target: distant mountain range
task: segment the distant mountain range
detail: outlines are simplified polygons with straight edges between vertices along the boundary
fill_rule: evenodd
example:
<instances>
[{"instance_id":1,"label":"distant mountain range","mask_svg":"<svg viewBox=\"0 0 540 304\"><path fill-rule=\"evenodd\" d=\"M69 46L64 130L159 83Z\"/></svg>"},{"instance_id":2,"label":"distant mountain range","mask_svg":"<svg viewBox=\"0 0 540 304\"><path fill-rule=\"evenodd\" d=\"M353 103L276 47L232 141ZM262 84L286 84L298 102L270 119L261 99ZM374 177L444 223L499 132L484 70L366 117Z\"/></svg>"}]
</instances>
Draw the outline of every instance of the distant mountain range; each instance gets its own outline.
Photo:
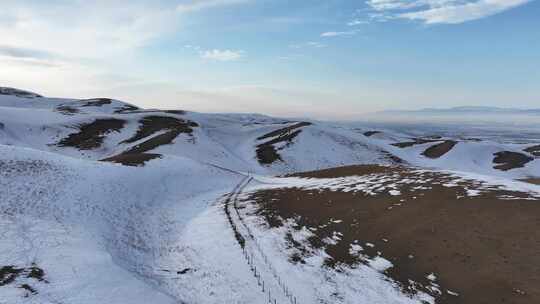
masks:
<instances>
[{"instance_id":1,"label":"distant mountain range","mask_svg":"<svg viewBox=\"0 0 540 304\"><path fill-rule=\"evenodd\" d=\"M534 114L532 115L540 114L540 108L536 109L528 109L508 108L504 108L484 106L458 106L460 107L444 108L428 108L417 110L389 110L378 112L380 114L447 114L464 114L468 113L475 114Z\"/></svg>"}]
</instances>

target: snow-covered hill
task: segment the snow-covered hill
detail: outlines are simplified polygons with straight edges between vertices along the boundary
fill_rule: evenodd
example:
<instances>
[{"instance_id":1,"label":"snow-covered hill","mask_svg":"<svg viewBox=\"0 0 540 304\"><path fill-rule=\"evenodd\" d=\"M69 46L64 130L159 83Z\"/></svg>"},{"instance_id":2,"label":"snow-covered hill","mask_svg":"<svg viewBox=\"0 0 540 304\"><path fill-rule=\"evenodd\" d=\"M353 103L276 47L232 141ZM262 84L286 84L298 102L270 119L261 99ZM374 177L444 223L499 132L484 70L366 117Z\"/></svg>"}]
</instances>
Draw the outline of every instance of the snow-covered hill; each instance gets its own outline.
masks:
<instances>
[{"instance_id":1,"label":"snow-covered hill","mask_svg":"<svg viewBox=\"0 0 540 304\"><path fill-rule=\"evenodd\" d=\"M334 167L341 165L374 163L381 164L390 164L402 161L419 166L465 171L516 178L534 177L540 175L540 163L533 153L525 151L534 144L502 144L494 141L469 138L418 138L395 132L355 128L340 124L315 121L301 122L258 115L238 114L207 114L179 111L144 110L123 102L104 98L81 100L46 98L34 93L9 95L10 90L4 89L4 94L0 96L0 144L31 148L83 159L101 160L121 155L146 153L187 157L197 161L226 167L231 169L269 174L278 174ZM495 154L504 151L516 153L515 157L524 159L509 170L496 169ZM427 157L423 153L429 148L446 140L458 142L448 152L437 157Z\"/></svg>"},{"instance_id":2,"label":"snow-covered hill","mask_svg":"<svg viewBox=\"0 0 540 304\"><path fill-rule=\"evenodd\" d=\"M247 175L269 176L358 164L407 165L468 172L513 179L540 177L540 149L533 143L505 144L487 140L421 136L412 137L402 132L351 127L345 124L314 121L295 121L252 114L209 114L181 111L146 110L121 101L103 98L81 100L43 97L39 94L8 88L0 88L0 224L3 237L0 241L0 303L129 303L175 303L179 300L188 303L263 303L257 283L252 280L249 267L242 264L218 201ZM411 303L420 299L401 295L381 276L376 276L368 291L373 303ZM42 280L30 274L39 267ZM213 246L223 248L214 252L207 251Z\"/></svg>"}]
</instances>

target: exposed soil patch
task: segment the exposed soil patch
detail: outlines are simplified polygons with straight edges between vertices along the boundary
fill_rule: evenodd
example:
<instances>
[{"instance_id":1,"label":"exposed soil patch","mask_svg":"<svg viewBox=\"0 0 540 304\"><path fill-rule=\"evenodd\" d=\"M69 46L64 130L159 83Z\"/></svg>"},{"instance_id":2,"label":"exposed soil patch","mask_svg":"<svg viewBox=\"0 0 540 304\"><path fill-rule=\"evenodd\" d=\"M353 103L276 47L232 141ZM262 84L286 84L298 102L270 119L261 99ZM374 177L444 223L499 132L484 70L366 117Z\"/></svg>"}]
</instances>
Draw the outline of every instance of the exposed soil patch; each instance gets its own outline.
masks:
<instances>
[{"instance_id":1,"label":"exposed soil patch","mask_svg":"<svg viewBox=\"0 0 540 304\"><path fill-rule=\"evenodd\" d=\"M256 152L257 156L258 159L261 164L265 164L268 165L273 163L276 161L282 161L281 157L278 153L275 147L271 145L259 145L261 146L257 146Z\"/></svg>"},{"instance_id":2,"label":"exposed soil patch","mask_svg":"<svg viewBox=\"0 0 540 304\"><path fill-rule=\"evenodd\" d=\"M140 110L139 109L139 108L135 106L131 105L124 105L121 107L119 107L115 109L114 113L118 114L131 113L134 111Z\"/></svg>"},{"instance_id":3,"label":"exposed soil patch","mask_svg":"<svg viewBox=\"0 0 540 304\"><path fill-rule=\"evenodd\" d=\"M182 110L164 110L163 112L171 114L182 115L186 114L186 111Z\"/></svg>"},{"instance_id":4,"label":"exposed soil patch","mask_svg":"<svg viewBox=\"0 0 540 304\"><path fill-rule=\"evenodd\" d=\"M72 147L77 148L80 150L89 150L99 148L103 143L105 136L109 133L114 132L118 132L125 126L125 121L117 119L97 119L91 123L83 124L78 126L79 131L71 134L67 137L59 141L57 145L61 147Z\"/></svg>"},{"instance_id":5,"label":"exposed soil patch","mask_svg":"<svg viewBox=\"0 0 540 304\"><path fill-rule=\"evenodd\" d=\"M293 139L301 133L302 129L296 130L301 127L312 125L308 122L301 122L290 126L273 131L257 138L257 140L262 140L272 138L272 139L261 144L257 145L256 150L257 157L260 163L265 165L271 164L276 161L282 161L282 159L278 152L278 151L290 145ZM284 143L284 146L277 148L273 146L279 143Z\"/></svg>"},{"instance_id":6,"label":"exposed soil patch","mask_svg":"<svg viewBox=\"0 0 540 304\"><path fill-rule=\"evenodd\" d=\"M363 133L366 137L370 137L374 135L382 133L379 131L368 131Z\"/></svg>"},{"instance_id":7,"label":"exposed soil patch","mask_svg":"<svg viewBox=\"0 0 540 304\"><path fill-rule=\"evenodd\" d=\"M99 107L112 104L114 100L109 98L94 98L90 99L84 99L79 101L83 103L80 107ZM114 113L119 114L126 112L131 111L139 110L139 108L135 106L127 104L123 104L125 105L115 107Z\"/></svg>"},{"instance_id":8,"label":"exposed soil patch","mask_svg":"<svg viewBox=\"0 0 540 304\"><path fill-rule=\"evenodd\" d=\"M522 181L533 184L538 185L540 185L540 178L532 178L528 179L524 179L520 181Z\"/></svg>"},{"instance_id":9,"label":"exposed soil patch","mask_svg":"<svg viewBox=\"0 0 540 304\"><path fill-rule=\"evenodd\" d=\"M38 281L47 282L44 278L45 272L35 264L32 264L32 266L26 269L28 278L32 278L38 280Z\"/></svg>"},{"instance_id":10,"label":"exposed soil patch","mask_svg":"<svg viewBox=\"0 0 540 304\"><path fill-rule=\"evenodd\" d=\"M17 268L13 266L4 266L0 268L0 286L4 286L13 282L24 270L23 268Z\"/></svg>"},{"instance_id":11,"label":"exposed soil patch","mask_svg":"<svg viewBox=\"0 0 540 304\"><path fill-rule=\"evenodd\" d=\"M291 177L314 178L334 178L352 176L360 176L369 174L380 173L389 173L394 172L397 168L375 165L355 165L351 166L347 166L314 171L302 172L291 174L286 175L285 177Z\"/></svg>"},{"instance_id":12,"label":"exposed soil patch","mask_svg":"<svg viewBox=\"0 0 540 304\"><path fill-rule=\"evenodd\" d=\"M181 132L177 130L172 130L167 132L153 137L139 144L138 144L123 153L129 154L138 153L143 153L154 149L160 146L164 145L171 144L174 140Z\"/></svg>"},{"instance_id":13,"label":"exposed soil patch","mask_svg":"<svg viewBox=\"0 0 540 304\"><path fill-rule=\"evenodd\" d=\"M74 115L78 113L80 113L80 111L79 109L68 106L63 105L55 108L55 111L65 115Z\"/></svg>"},{"instance_id":14,"label":"exposed soil patch","mask_svg":"<svg viewBox=\"0 0 540 304\"><path fill-rule=\"evenodd\" d=\"M537 145L529 147L525 149L524 150L524 151L529 153L535 156L539 156L540 158L540 145Z\"/></svg>"},{"instance_id":15,"label":"exposed soil patch","mask_svg":"<svg viewBox=\"0 0 540 304\"><path fill-rule=\"evenodd\" d=\"M391 145L401 148L404 148L411 147L415 145L423 144L427 143L438 142L442 140L438 139L429 139L421 138L417 138L413 140L415 141L405 142L395 143Z\"/></svg>"},{"instance_id":16,"label":"exposed soil patch","mask_svg":"<svg viewBox=\"0 0 540 304\"><path fill-rule=\"evenodd\" d=\"M329 256L325 264L338 270L344 266L351 267L366 262L365 257L374 258L380 254L395 265L384 272L402 285L404 291L422 290L435 296L438 303L495 304L512 303L519 304L540 303L540 203L527 194L493 189L471 196L467 196L467 189L474 189L473 185L463 181L448 185L453 180L448 176L436 173L423 174L397 167L392 174L399 174L401 179L420 180L417 184L402 185L399 196L386 193L371 195L362 192L346 192L337 190L291 188L262 190L251 194L248 199L255 202L256 214L262 216L271 227L280 227L286 222L296 222L295 229L307 228L314 234L304 243L289 241L289 245L296 250L290 257L291 262L302 262L305 255L315 248L324 249ZM371 166L351 166L307 175L325 177L350 176L386 172L389 168L377 169ZM361 247L360 254L351 251L352 245ZM513 196L512 200L502 199L508 195ZM436 279L428 278L431 273L435 274Z\"/></svg>"},{"instance_id":17,"label":"exposed soil patch","mask_svg":"<svg viewBox=\"0 0 540 304\"><path fill-rule=\"evenodd\" d=\"M160 146L170 144L182 133L192 134L193 128L199 125L194 122L166 116L148 116L140 120L141 125L134 136L121 143L132 143L148 137L152 138L146 140L115 156L103 159L101 161L108 161L130 166L141 166L146 162L153 159L160 158L161 154L149 153L145 153ZM153 135L159 132L164 132L164 133L151 137Z\"/></svg>"},{"instance_id":18,"label":"exposed soil patch","mask_svg":"<svg viewBox=\"0 0 540 304\"><path fill-rule=\"evenodd\" d=\"M117 163L128 166L140 166L144 165L144 163L153 159L161 158L162 156L161 154L145 153L139 153L133 154L124 153L100 160L103 161Z\"/></svg>"},{"instance_id":19,"label":"exposed soil patch","mask_svg":"<svg viewBox=\"0 0 540 304\"><path fill-rule=\"evenodd\" d=\"M499 170L506 171L517 168L521 168L525 166L530 161L534 160L534 158L521 153L506 151L494 153L495 158L493 160L493 164L498 164L493 167Z\"/></svg>"},{"instance_id":20,"label":"exposed soil patch","mask_svg":"<svg viewBox=\"0 0 540 304\"><path fill-rule=\"evenodd\" d=\"M286 127L270 132L257 138L257 140L261 140L269 138L277 137L286 136L291 133L291 131L302 127L312 125L312 123L308 122L300 122L293 125Z\"/></svg>"},{"instance_id":21,"label":"exposed soil patch","mask_svg":"<svg viewBox=\"0 0 540 304\"><path fill-rule=\"evenodd\" d=\"M437 144L430 147L423 152L422 155L433 159L438 158L444 155L452 149L457 143L456 141L448 140L441 143Z\"/></svg>"},{"instance_id":22,"label":"exposed soil patch","mask_svg":"<svg viewBox=\"0 0 540 304\"><path fill-rule=\"evenodd\" d=\"M198 124L194 122L173 117L165 116L148 116L141 119L139 128L134 136L122 142L123 143L132 143L154 134L161 131L165 130L174 131L175 134L185 133L190 134L193 132L193 128L198 126Z\"/></svg>"},{"instance_id":23,"label":"exposed soil patch","mask_svg":"<svg viewBox=\"0 0 540 304\"><path fill-rule=\"evenodd\" d=\"M177 274L185 274L193 270L191 269L193 268L185 268L185 269L178 271L177 270Z\"/></svg>"},{"instance_id":24,"label":"exposed soil patch","mask_svg":"<svg viewBox=\"0 0 540 304\"><path fill-rule=\"evenodd\" d=\"M124 114L131 114L138 113L136 114L144 113L169 114L182 115L186 114L186 111L182 110L167 110L147 109L140 109L135 107L132 109L128 109L118 112L118 111L115 113Z\"/></svg>"},{"instance_id":25,"label":"exposed soil patch","mask_svg":"<svg viewBox=\"0 0 540 304\"><path fill-rule=\"evenodd\" d=\"M31 294L37 294L37 292L34 288L27 284L23 284L18 288L21 288L25 290Z\"/></svg>"},{"instance_id":26,"label":"exposed soil patch","mask_svg":"<svg viewBox=\"0 0 540 304\"><path fill-rule=\"evenodd\" d=\"M92 99L88 99L82 100L80 101L84 103L80 106L83 107L99 107L105 105L111 104L112 103L112 99L108 98L94 98Z\"/></svg>"},{"instance_id":27,"label":"exposed soil patch","mask_svg":"<svg viewBox=\"0 0 540 304\"><path fill-rule=\"evenodd\" d=\"M40 282L49 283L44 277L46 273L39 267L33 263L31 267L25 268L18 268L14 266L2 266L0 269L0 287L8 285L14 283L17 279L24 278L29 279L36 280ZM35 294L38 292L27 282L20 285L18 287L24 289L31 294Z\"/></svg>"}]
</instances>

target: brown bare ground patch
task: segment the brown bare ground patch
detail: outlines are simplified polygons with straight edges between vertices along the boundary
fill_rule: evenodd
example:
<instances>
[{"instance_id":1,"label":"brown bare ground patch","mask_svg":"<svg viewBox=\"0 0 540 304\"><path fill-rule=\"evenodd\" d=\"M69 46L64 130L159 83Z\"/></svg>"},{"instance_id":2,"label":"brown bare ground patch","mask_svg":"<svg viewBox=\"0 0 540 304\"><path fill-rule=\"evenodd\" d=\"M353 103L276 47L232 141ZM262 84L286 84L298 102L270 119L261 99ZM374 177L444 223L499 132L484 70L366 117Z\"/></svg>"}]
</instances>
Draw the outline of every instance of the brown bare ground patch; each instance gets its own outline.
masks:
<instances>
[{"instance_id":1,"label":"brown bare ground patch","mask_svg":"<svg viewBox=\"0 0 540 304\"><path fill-rule=\"evenodd\" d=\"M29 293L32 294L37 294L37 292L33 287L28 284L22 284L18 287L25 290Z\"/></svg>"},{"instance_id":2,"label":"brown bare ground patch","mask_svg":"<svg viewBox=\"0 0 540 304\"><path fill-rule=\"evenodd\" d=\"M72 147L77 148L80 150L89 150L99 148L103 143L106 134L113 132L119 132L125 125L125 120L114 119L110 119L97 119L90 123L82 124L76 127L80 130L75 133L70 134L65 138L59 141L57 145L61 147Z\"/></svg>"},{"instance_id":3,"label":"brown bare ground patch","mask_svg":"<svg viewBox=\"0 0 540 304\"><path fill-rule=\"evenodd\" d=\"M25 270L21 268L17 268L13 266L4 266L0 268L0 287L3 286L7 285L13 282L14 280Z\"/></svg>"},{"instance_id":4,"label":"brown bare ground patch","mask_svg":"<svg viewBox=\"0 0 540 304\"><path fill-rule=\"evenodd\" d=\"M79 109L74 108L69 106L63 105L61 106L56 107L55 111L56 111L62 114L67 115L74 115L80 112Z\"/></svg>"},{"instance_id":5,"label":"brown bare ground patch","mask_svg":"<svg viewBox=\"0 0 540 304\"><path fill-rule=\"evenodd\" d=\"M302 172L291 174L286 175L286 177L318 178L332 178L352 176L359 176L377 173L389 173L394 172L399 169L392 167L388 167L376 165L354 165L352 166L346 166L321 170L314 171Z\"/></svg>"},{"instance_id":6,"label":"brown bare ground patch","mask_svg":"<svg viewBox=\"0 0 540 304\"><path fill-rule=\"evenodd\" d=\"M438 139L428 139L420 138L416 138L412 140L414 141L405 142L401 142L392 144L392 145L400 148L404 148L411 147L415 145L423 144L427 143L438 142L442 140Z\"/></svg>"},{"instance_id":7,"label":"brown bare ground patch","mask_svg":"<svg viewBox=\"0 0 540 304\"><path fill-rule=\"evenodd\" d=\"M311 125L311 123L309 122L300 122L293 125L275 130L275 131L270 132L257 138L257 140L261 140L269 138L278 137L284 136L288 134L293 130L302 127Z\"/></svg>"},{"instance_id":8,"label":"brown bare ground patch","mask_svg":"<svg viewBox=\"0 0 540 304\"><path fill-rule=\"evenodd\" d=\"M129 113L133 113L135 111L139 110L139 108L135 106L126 104L116 109L115 109L114 113L119 114Z\"/></svg>"},{"instance_id":9,"label":"brown bare ground patch","mask_svg":"<svg viewBox=\"0 0 540 304\"><path fill-rule=\"evenodd\" d=\"M146 153L139 153L133 154L123 153L121 154L100 160L103 161L117 163L127 166L141 166L148 161L162 157L160 154Z\"/></svg>"},{"instance_id":10,"label":"brown bare ground patch","mask_svg":"<svg viewBox=\"0 0 540 304\"><path fill-rule=\"evenodd\" d=\"M104 105L107 105L112 104L113 100L109 98L94 98L90 99L84 99L79 101L83 103L80 107L100 107ZM114 113L119 114L125 113L127 112L139 110L139 108L135 106L127 104L123 104L125 105L115 107L115 109Z\"/></svg>"},{"instance_id":11,"label":"brown bare ground patch","mask_svg":"<svg viewBox=\"0 0 540 304\"><path fill-rule=\"evenodd\" d=\"M476 197L466 197L465 184L450 187L439 184L447 181L449 177L433 173L431 182L424 182L420 185L430 188L418 190L405 185L398 197L385 193L373 196L358 192L345 192L316 189L312 190L296 188L263 190L250 194L249 200L255 201L257 212L272 227L281 227L286 219L296 221L298 230L304 227L315 229L308 245L289 241L290 246L299 250L290 258L291 262L302 262L304 253L309 252L305 246L324 249L330 257L326 262L327 267L353 266L363 262L348 250L358 239L365 250L360 253L374 258L379 252L395 265L385 273L401 284L405 291L409 291L412 285L409 280L417 281L416 288L435 295L437 303L486 304L521 304L540 303L540 202L533 200L526 194L499 190L491 190ZM369 173L376 169L358 167L358 174L350 172L354 167L338 168L334 175L326 169L324 173L308 175L326 177L339 176L339 170L346 175L360 175ZM432 283L425 276L435 272L442 294L438 295L427 287ZM341 233L341 240L335 245L325 243L324 239L333 236L335 231ZM404 178L415 178L415 173L396 167L397 172ZM500 199L504 195L511 195L517 198L512 200ZM457 292L459 296L449 295L446 290ZM373 248L366 246L366 242L374 244Z\"/></svg>"},{"instance_id":12,"label":"brown bare ground patch","mask_svg":"<svg viewBox=\"0 0 540 304\"><path fill-rule=\"evenodd\" d=\"M363 133L366 137L370 137L374 135L382 133L379 131L368 131Z\"/></svg>"},{"instance_id":13,"label":"brown bare ground patch","mask_svg":"<svg viewBox=\"0 0 540 304\"><path fill-rule=\"evenodd\" d=\"M429 158L435 159L440 157L444 155L450 151L457 143L457 142L452 140L448 140L438 144L429 147L421 154Z\"/></svg>"},{"instance_id":14,"label":"brown bare ground patch","mask_svg":"<svg viewBox=\"0 0 540 304\"><path fill-rule=\"evenodd\" d=\"M133 108L127 108L120 111L115 112L121 114L132 114L136 113L138 114L143 113L168 114L182 115L186 114L186 111L182 110L168 110L148 109L140 109L135 107Z\"/></svg>"},{"instance_id":15,"label":"brown bare ground patch","mask_svg":"<svg viewBox=\"0 0 540 304\"><path fill-rule=\"evenodd\" d=\"M119 154L108 158L103 159L100 161L108 161L130 166L142 166L146 162L153 159L160 158L161 154L145 153L161 146L171 144L180 134L185 133L190 134L194 131L192 128L199 125L193 122L167 116L149 116L142 119L140 127L134 136L121 143L131 143L151 136L160 131L166 131L166 132L152 137L142 142Z\"/></svg>"},{"instance_id":16,"label":"brown bare ground patch","mask_svg":"<svg viewBox=\"0 0 540 304\"><path fill-rule=\"evenodd\" d=\"M494 168L499 170L506 171L517 168L521 168L525 166L530 161L534 160L534 158L521 153L506 151L494 153L494 157L493 162L495 164Z\"/></svg>"},{"instance_id":17,"label":"brown bare ground patch","mask_svg":"<svg viewBox=\"0 0 540 304\"><path fill-rule=\"evenodd\" d=\"M122 143L132 143L154 134L161 131L166 130L174 131L178 134L183 133L191 134L194 127L198 127L197 123L187 120L180 119L175 117L152 115L154 116L147 116L141 119L139 128L134 136L128 139L123 141Z\"/></svg>"},{"instance_id":18,"label":"brown bare ground patch","mask_svg":"<svg viewBox=\"0 0 540 304\"><path fill-rule=\"evenodd\" d=\"M112 103L112 99L108 98L95 98L91 99L85 99L80 101L84 103L80 106L83 107L99 107L105 105L111 104Z\"/></svg>"},{"instance_id":19,"label":"brown bare ground patch","mask_svg":"<svg viewBox=\"0 0 540 304\"><path fill-rule=\"evenodd\" d=\"M540 178L531 178L527 179L520 180L526 182L531 184L540 185Z\"/></svg>"},{"instance_id":20,"label":"brown bare ground patch","mask_svg":"<svg viewBox=\"0 0 540 304\"><path fill-rule=\"evenodd\" d=\"M151 150L163 145L171 144L174 140L181 132L177 130L171 130L167 132L153 137L139 144L138 144L124 152L126 154L144 153Z\"/></svg>"},{"instance_id":21,"label":"brown bare ground patch","mask_svg":"<svg viewBox=\"0 0 540 304\"><path fill-rule=\"evenodd\" d=\"M39 267L34 263L30 267L24 268L19 268L12 265L0 267L0 287L10 284L14 283L16 279L22 276L29 279L33 279L45 283L50 283L44 278L45 274L44 270ZM24 284L19 287L30 290L22 286L26 285L30 287L28 284ZM31 293L35 293L35 289L34 291Z\"/></svg>"},{"instance_id":22,"label":"brown bare ground patch","mask_svg":"<svg viewBox=\"0 0 540 304\"><path fill-rule=\"evenodd\" d=\"M301 122L290 126L273 131L257 138L257 140L262 140L270 138L274 138L266 142L257 145L256 152L258 160L262 164L270 164L276 161L282 161L281 157L278 152L278 150L274 145L278 143L285 142L289 145L291 144L293 139L300 134L302 130L298 128L311 125L311 123L307 122Z\"/></svg>"},{"instance_id":23,"label":"brown bare ground patch","mask_svg":"<svg viewBox=\"0 0 540 304\"><path fill-rule=\"evenodd\" d=\"M540 145L536 145L534 146L529 147L525 149L524 150L524 151L530 153L535 156L540 156Z\"/></svg>"}]
</instances>

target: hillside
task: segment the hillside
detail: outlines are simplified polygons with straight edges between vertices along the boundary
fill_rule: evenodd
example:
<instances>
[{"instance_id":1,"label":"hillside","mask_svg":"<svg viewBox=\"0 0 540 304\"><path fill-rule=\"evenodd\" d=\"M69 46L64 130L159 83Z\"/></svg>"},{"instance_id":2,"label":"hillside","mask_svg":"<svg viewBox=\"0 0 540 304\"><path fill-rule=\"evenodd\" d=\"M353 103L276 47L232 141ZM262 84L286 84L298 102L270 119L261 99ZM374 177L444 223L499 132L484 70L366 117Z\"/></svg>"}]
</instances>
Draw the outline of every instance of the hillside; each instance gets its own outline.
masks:
<instances>
[{"instance_id":1,"label":"hillside","mask_svg":"<svg viewBox=\"0 0 540 304\"><path fill-rule=\"evenodd\" d=\"M264 303L273 299L280 303L357 303L358 298L367 303L469 303L497 287L487 283L475 289L459 281L467 267L458 268L460 258L439 264L433 247L447 245L439 242L425 245L431 238L431 220L441 223L436 239L455 244L460 256L469 256L479 273L470 280L486 281L494 274L477 258L496 250L493 262L539 265L534 250L540 249L526 241L535 238L540 187L531 183L540 177L540 150L536 142L502 142L487 138L422 134L310 120L292 120L253 114L208 114L179 110L142 109L122 101L105 98L84 99L46 98L39 94L10 88L0 88L0 223L4 236L0 242L0 298L8 303L231 303ZM521 303L540 298L532 286L538 282L538 268L528 269L520 280L506 281L517 274L511 266L498 279L509 287L492 298L492 303L519 295ZM508 214L516 233L533 231L514 240L514 244L526 248L519 252L496 245L513 235L489 225ZM478 232L477 238L458 238L470 229ZM472 203L477 216L457 221L468 213ZM399 238L415 239L415 247L410 247ZM414 219L423 226L402 222L403 218ZM406 261L409 255L420 257L412 263ZM325 210L334 202L341 206ZM387 210L394 210L391 217L386 217ZM439 279L425 278L431 273Z\"/></svg>"}]
</instances>

